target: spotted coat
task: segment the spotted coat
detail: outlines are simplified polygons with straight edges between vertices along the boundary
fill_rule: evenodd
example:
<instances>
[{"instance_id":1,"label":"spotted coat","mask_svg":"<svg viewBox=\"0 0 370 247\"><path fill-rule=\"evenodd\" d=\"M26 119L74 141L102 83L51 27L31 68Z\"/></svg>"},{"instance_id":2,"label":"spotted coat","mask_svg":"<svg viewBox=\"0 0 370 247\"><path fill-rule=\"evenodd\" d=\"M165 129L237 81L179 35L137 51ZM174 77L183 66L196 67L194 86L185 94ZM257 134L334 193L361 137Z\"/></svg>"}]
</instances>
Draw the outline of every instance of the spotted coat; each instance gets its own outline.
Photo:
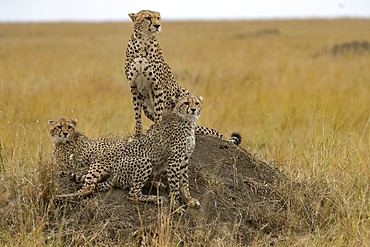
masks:
<instances>
[{"instance_id":1,"label":"spotted coat","mask_svg":"<svg viewBox=\"0 0 370 247\"><path fill-rule=\"evenodd\" d=\"M59 118L61 119L51 120L48 121L50 129L51 138L53 143L53 156L62 171L61 175L70 174L71 179L79 182L82 180L77 176L69 171L76 169L83 170L83 168L87 168L99 158L103 157L108 152L116 152L121 149L125 148L127 141L116 138L102 138L90 139L76 129L77 121L76 119L71 119Z\"/></svg>"},{"instance_id":2,"label":"spotted coat","mask_svg":"<svg viewBox=\"0 0 370 247\"><path fill-rule=\"evenodd\" d=\"M129 143L125 148L118 152L111 152L98 159L91 166L84 180L84 184L81 190L76 193L64 195L62 197L89 195L95 190L102 191L106 190L114 186L124 188L129 186L129 199L141 201L162 202L163 198L152 195L146 195L142 193L142 188L147 181L150 175L166 172L169 183L171 194L171 198L178 206L180 193L185 203L193 207L200 207L199 201L190 196L188 178L188 160L192 153L195 146L195 126L201 110L201 97L186 96L177 100L173 112L164 117L161 123L152 125L145 135L134 141ZM102 178L109 173L109 177L106 181L101 182Z\"/></svg>"},{"instance_id":3,"label":"spotted coat","mask_svg":"<svg viewBox=\"0 0 370 247\"><path fill-rule=\"evenodd\" d=\"M164 59L161 48L155 35L161 30L160 20L161 22L160 13L152 11L144 10L136 14L128 14L134 24L134 29L126 50L125 73L128 81L130 85L135 116L135 121L134 138L140 137L143 132L143 127L141 117L142 110L147 118L155 123L159 123L163 117L171 113L175 105L173 99L177 99L191 94L187 90L179 85L171 71L171 69ZM200 134L211 135L226 140L228 140L216 130L204 127L197 126L195 130L196 134ZM239 145L241 139L240 134L233 133L229 141Z\"/></svg>"}]
</instances>

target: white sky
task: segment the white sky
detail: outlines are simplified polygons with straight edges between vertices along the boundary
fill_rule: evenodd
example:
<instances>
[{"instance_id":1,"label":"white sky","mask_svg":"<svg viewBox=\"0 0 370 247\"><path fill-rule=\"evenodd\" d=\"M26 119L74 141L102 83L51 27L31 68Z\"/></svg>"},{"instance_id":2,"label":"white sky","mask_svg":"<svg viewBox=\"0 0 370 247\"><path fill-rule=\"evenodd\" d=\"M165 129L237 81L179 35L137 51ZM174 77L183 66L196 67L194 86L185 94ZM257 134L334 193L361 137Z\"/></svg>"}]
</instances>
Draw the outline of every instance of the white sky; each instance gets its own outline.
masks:
<instances>
[{"instance_id":1,"label":"white sky","mask_svg":"<svg viewBox=\"0 0 370 247\"><path fill-rule=\"evenodd\" d=\"M292 18L308 18L317 17L324 18L347 17L361 17L370 18L370 0L221 0L184 0L180 1L172 0L74 0L0 0L0 22L37 21L129 21L127 13L136 12L145 9L159 11L164 20L212 19L251 19Z\"/></svg>"}]
</instances>

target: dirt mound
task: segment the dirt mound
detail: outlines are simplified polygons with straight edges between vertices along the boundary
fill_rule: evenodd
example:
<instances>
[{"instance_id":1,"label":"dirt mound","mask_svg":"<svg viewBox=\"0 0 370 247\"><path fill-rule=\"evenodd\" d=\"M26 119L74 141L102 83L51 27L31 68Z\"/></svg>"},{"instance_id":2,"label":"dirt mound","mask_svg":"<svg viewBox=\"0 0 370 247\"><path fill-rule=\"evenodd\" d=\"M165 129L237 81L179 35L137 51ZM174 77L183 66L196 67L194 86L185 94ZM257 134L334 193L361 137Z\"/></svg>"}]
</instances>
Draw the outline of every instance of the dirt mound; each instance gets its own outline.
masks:
<instances>
[{"instance_id":1,"label":"dirt mound","mask_svg":"<svg viewBox=\"0 0 370 247\"><path fill-rule=\"evenodd\" d=\"M128 190L115 189L104 193L97 193L92 197L81 200L55 201L48 227L50 235L56 235L57 231L61 232L60 239L65 244L74 244L86 243L87 239L75 237L93 234L94 238L89 240L94 243L125 243L129 242L140 243L144 242L150 245L150 241L165 241L171 238L171 243L186 243L207 242L211 243L219 241L246 244L251 241L254 230L260 230L264 228L270 234L275 226L283 227L283 222L274 202L276 195L272 188L281 178L280 172L270 164L256 158L244 149L216 138L205 136L197 136L195 150L189 162L189 179L191 195L199 200L201 204L201 209L187 209L185 215L169 214L168 202L161 206L148 203L138 203L127 200ZM159 191L147 189L143 192L168 196L168 187ZM61 190L75 190L75 188L65 185L66 180L61 179Z\"/></svg>"}]
</instances>

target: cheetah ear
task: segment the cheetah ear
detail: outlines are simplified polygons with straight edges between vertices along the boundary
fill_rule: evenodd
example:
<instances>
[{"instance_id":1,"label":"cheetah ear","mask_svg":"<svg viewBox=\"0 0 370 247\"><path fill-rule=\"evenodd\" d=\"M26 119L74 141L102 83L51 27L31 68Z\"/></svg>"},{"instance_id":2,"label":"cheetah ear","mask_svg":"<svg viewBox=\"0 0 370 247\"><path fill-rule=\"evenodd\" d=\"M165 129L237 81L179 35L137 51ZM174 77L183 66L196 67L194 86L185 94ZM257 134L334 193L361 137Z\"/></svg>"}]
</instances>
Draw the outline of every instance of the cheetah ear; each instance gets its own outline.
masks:
<instances>
[{"instance_id":1,"label":"cheetah ear","mask_svg":"<svg viewBox=\"0 0 370 247\"><path fill-rule=\"evenodd\" d=\"M202 96L199 96L198 99L201 103L203 99Z\"/></svg>"},{"instance_id":2,"label":"cheetah ear","mask_svg":"<svg viewBox=\"0 0 370 247\"><path fill-rule=\"evenodd\" d=\"M129 13L128 15L134 23L135 19L136 21L137 15L135 13Z\"/></svg>"},{"instance_id":3,"label":"cheetah ear","mask_svg":"<svg viewBox=\"0 0 370 247\"><path fill-rule=\"evenodd\" d=\"M51 125L54 121L55 120L48 120L48 124Z\"/></svg>"},{"instance_id":4,"label":"cheetah ear","mask_svg":"<svg viewBox=\"0 0 370 247\"><path fill-rule=\"evenodd\" d=\"M77 119L73 119L71 120L74 126L78 125L77 124Z\"/></svg>"}]
</instances>

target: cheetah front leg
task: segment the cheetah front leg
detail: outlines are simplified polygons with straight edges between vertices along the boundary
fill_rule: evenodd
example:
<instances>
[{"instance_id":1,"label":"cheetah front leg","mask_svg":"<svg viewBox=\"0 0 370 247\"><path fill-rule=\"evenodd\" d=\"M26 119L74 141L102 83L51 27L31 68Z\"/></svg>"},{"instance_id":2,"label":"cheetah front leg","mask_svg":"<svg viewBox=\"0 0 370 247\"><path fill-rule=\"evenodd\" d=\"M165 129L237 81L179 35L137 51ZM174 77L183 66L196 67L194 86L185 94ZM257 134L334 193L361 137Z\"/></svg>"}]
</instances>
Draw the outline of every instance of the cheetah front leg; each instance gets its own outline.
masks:
<instances>
[{"instance_id":1,"label":"cheetah front leg","mask_svg":"<svg viewBox=\"0 0 370 247\"><path fill-rule=\"evenodd\" d=\"M144 113L149 119L155 123L157 123L161 122L162 118L162 114L164 105L163 94L163 89L159 81L159 80L151 66L149 62L144 62L145 67L144 68L142 74L143 72L143 78L145 78L148 83L151 83L151 90L152 90L149 94L150 101L152 106L144 105L145 103L144 101L143 106ZM151 108L155 111L152 113L148 111L148 108Z\"/></svg>"},{"instance_id":2,"label":"cheetah front leg","mask_svg":"<svg viewBox=\"0 0 370 247\"><path fill-rule=\"evenodd\" d=\"M189 159L187 155L182 162L180 168L180 190L182 197L186 204L187 204L191 207L199 208L201 206L199 201L196 199L191 197L189 189L188 174L188 161Z\"/></svg>"},{"instance_id":3,"label":"cheetah front leg","mask_svg":"<svg viewBox=\"0 0 370 247\"><path fill-rule=\"evenodd\" d=\"M168 160L168 166L167 170L168 182L170 187L170 191L171 201L173 202L175 209L180 206L179 205L179 193L180 177L179 168L181 164L181 157L169 157Z\"/></svg>"},{"instance_id":4,"label":"cheetah front leg","mask_svg":"<svg viewBox=\"0 0 370 247\"><path fill-rule=\"evenodd\" d=\"M127 76L131 89L131 92L134 106L135 116L136 121L134 135L136 139L143 134L143 130L141 118L141 109L143 108L145 115L151 120L155 123L159 123L162 119L163 103L163 90L157 77L149 61L146 58L140 57L134 60L130 70ZM138 87L138 83L140 83L141 87L147 87L144 85L150 86L149 95L149 102L144 100L142 96L145 92L140 92ZM153 113L148 111L148 109L153 109ZM144 105L149 104L151 105Z\"/></svg>"},{"instance_id":5,"label":"cheetah front leg","mask_svg":"<svg viewBox=\"0 0 370 247\"><path fill-rule=\"evenodd\" d=\"M133 139L137 139L139 137L143 134L143 127L141 117L141 113L142 105L143 101L137 89L137 88L136 84L132 83L130 86L131 88L132 100L134 108L135 120L134 136Z\"/></svg>"},{"instance_id":6,"label":"cheetah front leg","mask_svg":"<svg viewBox=\"0 0 370 247\"><path fill-rule=\"evenodd\" d=\"M148 111L147 106L143 105L142 107L145 115L147 118L153 122L155 122L154 117L151 113L152 112Z\"/></svg>"},{"instance_id":7,"label":"cheetah front leg","mask_svg":"<svg viewBox=\"0 0 370 247\"><path fill-rule=\"evenodd\" d=\"M157 123L161 122L162 118L163 109L164 105L163 94L163 89L158 80L155 76L153 79L152 87L154 95L154 122Z\"/></svg>"},{"instance_id":8,"label":"cheetah front leg","mask_svg":"<svg viewBox=\"0 0 370 247\"><path fill-rule=\"evenodd\" d=\"M142 74L145 68L142 67L148 66L147 65L147 59L143 58L136 58L133 62L128 73L127 72L127 77L130 87L134 109L135 116L135 120L134 137L129 139L131 140L131 141L138 138L139 137L143 134L143 129L141 117L141 113L143 102L142 96L141 95L138 89L138 80L142 80Z\"/></svg>"}]
</instances>

